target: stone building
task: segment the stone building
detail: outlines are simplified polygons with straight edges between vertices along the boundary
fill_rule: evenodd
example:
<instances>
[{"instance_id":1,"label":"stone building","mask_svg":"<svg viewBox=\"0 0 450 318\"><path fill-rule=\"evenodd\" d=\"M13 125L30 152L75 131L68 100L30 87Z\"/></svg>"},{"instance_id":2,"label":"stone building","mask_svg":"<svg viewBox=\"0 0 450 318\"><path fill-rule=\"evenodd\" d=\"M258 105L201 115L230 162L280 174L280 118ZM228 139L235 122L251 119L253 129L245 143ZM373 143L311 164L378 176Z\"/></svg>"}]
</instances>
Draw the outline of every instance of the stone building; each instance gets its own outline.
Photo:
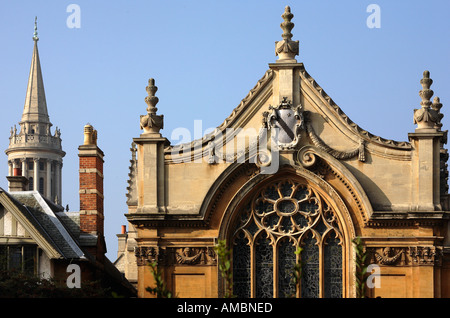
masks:
<instances>
[{"instance_id":1,"label":"stone building","mask_svg":"<svg viewBox=\"0 0 450 318\"><path fill-rule=\"evenodd\" d=\"M105 287L123 296L135 296L135 290L106 256L106 247L104 235L103 184L103 152L97 145L97 133L91 125L84 126L84 142L79 147L79 185L80 211L69 212L65 210L61 203L61 175L62 157L66 154L62 151L60 133L56 128L54 135L50 131L51 124L48 115L37 44L38 39L35 25L33 54L24 109L19 131L11 130L10 144L6 152L10 169L7 177L9 184L8 192L0 187L0 270L18 270L44 278L51 278L64 281L74 272L67 267L74 264L79 266L79 283L98 281Z\"/></svg>"},{"instance_id":2,"label":"stone building","mask_svg":"<svg viewBox=\"0 0 450 318\"><path fill-rule=\"evenodd\" d=\"M300 297L356 297L354 238L360 237L379 283L366 291L369 297L450 297L450 243L448 222L449 216L447 176L447 131L442 130L439 97L432 100L431 79L427 70L420 80L420 105L410 114L417 128L408 134L408 141L394 141L375 136L354 123L295 58L299 52L299 42L292 40L293 15L286 6L281 25L283 32L282 39L275 44L276 60L241 102L215 131L187 144L173 145L160 133L164 119L158 112L155 81L151 78L147 87L147 114L140 116L141 135L133 139L127 198L129 230L119 235L120 267L128 279L136 284L139 297L152 297L145 289L154 285L148 262L157 262L169 289L178 297L222 297L227 287L218 270L218 259L214 246L225 239L231 252L234 294L240 297L283 297L294 294ZM297 261L302 263L302 276L299 290L292 283L292 264ZM299 246L302 253L295 253Z\"/></svg>"}]
</instances>

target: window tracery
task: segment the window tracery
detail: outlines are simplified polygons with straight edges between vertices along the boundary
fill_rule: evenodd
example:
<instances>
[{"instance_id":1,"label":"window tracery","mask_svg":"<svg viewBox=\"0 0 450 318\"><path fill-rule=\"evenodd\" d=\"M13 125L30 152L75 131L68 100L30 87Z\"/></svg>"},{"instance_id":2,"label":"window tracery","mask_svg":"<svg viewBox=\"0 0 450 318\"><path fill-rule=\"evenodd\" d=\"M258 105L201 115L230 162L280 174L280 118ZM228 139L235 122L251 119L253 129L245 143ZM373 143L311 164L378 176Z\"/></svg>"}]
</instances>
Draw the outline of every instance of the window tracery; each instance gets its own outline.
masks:
<instances>
[{"instance_id":1,"label":"window tracery","mask_svg":"<svg viewBox=\"0 0 450 318\"><path fill-rule=\"evenodd\" d=\"M292 280L293 269L296 262L300 262L302 266L302 277L297 297L342 297L343 245L343 238L340 224L334 210L318 192L307 184L289 179L282 179L269 184L257 192L255 196L246 204L237 221L232 239L233 259L233 282L234 294L240 297L289 297L295 294L296 290ZM294 253L299 246L303 251L298 256Z\"/></svg>"}]
</instances>

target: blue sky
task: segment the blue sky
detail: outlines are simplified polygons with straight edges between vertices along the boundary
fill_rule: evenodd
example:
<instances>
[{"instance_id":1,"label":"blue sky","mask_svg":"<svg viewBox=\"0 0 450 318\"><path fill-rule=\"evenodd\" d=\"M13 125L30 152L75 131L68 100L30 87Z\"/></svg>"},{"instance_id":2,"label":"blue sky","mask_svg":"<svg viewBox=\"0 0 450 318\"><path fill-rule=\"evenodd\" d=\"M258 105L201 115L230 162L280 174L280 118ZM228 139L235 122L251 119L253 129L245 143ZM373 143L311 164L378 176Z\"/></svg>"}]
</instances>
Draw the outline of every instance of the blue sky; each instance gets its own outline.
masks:
<instances>
[{"instance_id":1,"label":"blue sky","mask_svg":"<svg viewBox=\"0 0 450 318\"><path fill-rule=\"evenodd\" d=\"M387 139L408 141L407 133L414 131L413 109L420 107L419 82L425 69L430 71L435 95L441 97L444 129L448 129L450 118L450 37L449 0L413 1L316 1L261 0L229 1L200 1L194 0L148 1L10 1L0 0L0 98L2 110L0 120L0 146L6 151L11 126L19 122L22 113L33 46L34 17L38 16L39 49L50 121L61 130L65 155L63 169L63 205L69 204L71 212L79 209L78 186L78 147L83 141L83 126L89 122L98 130L98 144L105 154L105 233L110 261L116 260L117 246L116 235L127 221L126 191L132 138L140 136L139 117L146 113L145 88L150 77L155 78L158 89L158 113L165 117L163 135L170 140L172 131L180 126L194 132L194 120L201 120L204 129L220 125L268 69L268 63L275 62L274 42L282 39L281 18L285 5L289 5L294 16L293 40L300 40L300 53L296 61L304 63L306 70L355 123L372 133ZM370 14L366 9L371 3L380 6L381 28L368 28L366 21ZM73 12L66 12L71 3L80 7L80 28L69 28L66 21ZM3 161L3 175L8 175L6 154ZM8 188L6 178L0 178L0 187Z\"/></svg>"}]
</instances>

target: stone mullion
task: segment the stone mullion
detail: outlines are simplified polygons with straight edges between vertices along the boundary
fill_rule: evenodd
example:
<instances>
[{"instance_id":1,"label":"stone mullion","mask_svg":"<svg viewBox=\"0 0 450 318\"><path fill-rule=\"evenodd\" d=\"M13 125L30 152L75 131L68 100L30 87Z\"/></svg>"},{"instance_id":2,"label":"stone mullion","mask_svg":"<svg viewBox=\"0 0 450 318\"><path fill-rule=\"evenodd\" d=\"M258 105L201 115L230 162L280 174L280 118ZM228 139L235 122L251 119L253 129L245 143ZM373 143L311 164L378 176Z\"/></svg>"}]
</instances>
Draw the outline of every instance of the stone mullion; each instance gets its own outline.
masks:
<instances>
[{"instance_id":1,"label":"stone mullion","mask_svg":"<svg viewBox=\"0 0 450 318\"><path fill-rule=\"evenodd\" d=\"M273 298L278 298L278 250L276 241L273 245L272 257L273 259Z\"/></svg>"},{"instance_id":2,"label":"stone mullion","mask_svg":"<svg viewBox=\"0 0 450 318\"><path fill-rule=\"evenodd\" d=\"M324 296L324 273L324 251L323 244L324 246L324 241L321 237L319 242L319 240L318 240L319 256L319 298L323 298Z\"/></svg>"},{"instance_id":3,"label":"stone mullion","mask_svg":"<svg viewBox=\"0 0 450 318\"><path fill-rule=\"evenodd\" d=\"M255 243L254 238L253 236L252 241L250 247L250 260L251 264L250 273L250 285L251 291L250 298L255 298L256 292L256 273L255 254Z\"/></svg>"}]
</instances>

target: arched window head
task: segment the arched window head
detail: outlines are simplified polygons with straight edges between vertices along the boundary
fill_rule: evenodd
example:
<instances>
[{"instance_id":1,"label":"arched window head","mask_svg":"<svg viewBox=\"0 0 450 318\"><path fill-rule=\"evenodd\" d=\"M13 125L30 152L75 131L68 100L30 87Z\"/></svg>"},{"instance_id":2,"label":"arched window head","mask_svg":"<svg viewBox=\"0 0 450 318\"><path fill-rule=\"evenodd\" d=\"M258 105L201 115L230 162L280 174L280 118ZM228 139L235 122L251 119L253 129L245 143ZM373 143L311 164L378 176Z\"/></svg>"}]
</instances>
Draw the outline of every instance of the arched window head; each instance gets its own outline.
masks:
<instances>
[{"instance_id":1,"label":"arched window head","mask_svg":"<svg viewBox=\"0 0 450 318\"><path fill-rule=\"evenodd\" d=\"M343 241L342 228L335 212L331 206L320 193L305 182L300 182L292 179L282 179L268 184L245 202L234 227L234 231L232 235L234 294L240 297L342 297L342 278L343 264L342 257ZM294 264L300 264L302 278L299 285L294 285L293 278Z\"/></svg>"}]
</instances>

